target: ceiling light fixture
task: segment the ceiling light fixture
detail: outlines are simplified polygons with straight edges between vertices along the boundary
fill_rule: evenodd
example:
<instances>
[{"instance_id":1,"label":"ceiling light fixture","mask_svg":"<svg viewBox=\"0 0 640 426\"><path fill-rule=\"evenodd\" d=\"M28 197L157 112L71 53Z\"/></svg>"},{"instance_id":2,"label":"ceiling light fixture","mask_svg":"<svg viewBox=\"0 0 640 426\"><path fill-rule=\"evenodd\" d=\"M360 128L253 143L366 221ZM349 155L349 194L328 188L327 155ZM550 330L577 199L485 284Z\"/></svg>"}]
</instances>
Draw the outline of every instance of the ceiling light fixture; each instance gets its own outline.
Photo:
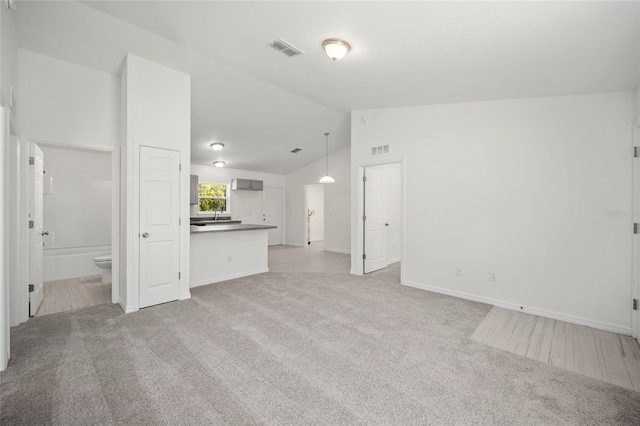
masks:
<instances>
[{"instance_id":1,"label":"ceiling light fixture","mask_svg":"<svg viewBox=\"0 0 640 426\"><path fill-rule=\"evenodd\" d=\"M326 175L322 177L319 181L319 183L326 184L335 183L335 180L329 175L328 166L328 140L329 132L325 132L326 142Z\"/></svg>"},{"instance_id":2,"label":"ceiling light fixture","mask_svg":"<svg viewBox=\"0 0 640 426\"><path fill-rule=\"evenodd\" d=\"M215 151L220 151L224 148L224 144L220 143L213 143L209 146Z\"/></svg>"},{"instance_id":3,"label":"ceiling light fixture","mask_svg":"<svg viewBox=\"0 0 640 426\"><path fill-rule=\"evenodd\" d=\"M323 41L322 46L327 54L334 62L340 59L346 55L350 50L350 45L346 41L338 39L332 38Z\"/></svg>"},{"instance_id":4,"label":"ceiling light fixture","mask_svg":"<svg viewBox=\"0 0 640 426\"><path fill-rule=\"evenodd\" d=\"M213 164L216 168L220 168L224 167L226 163L223 161L217 161L213 162Z\"/></svg>"}]
</instances>

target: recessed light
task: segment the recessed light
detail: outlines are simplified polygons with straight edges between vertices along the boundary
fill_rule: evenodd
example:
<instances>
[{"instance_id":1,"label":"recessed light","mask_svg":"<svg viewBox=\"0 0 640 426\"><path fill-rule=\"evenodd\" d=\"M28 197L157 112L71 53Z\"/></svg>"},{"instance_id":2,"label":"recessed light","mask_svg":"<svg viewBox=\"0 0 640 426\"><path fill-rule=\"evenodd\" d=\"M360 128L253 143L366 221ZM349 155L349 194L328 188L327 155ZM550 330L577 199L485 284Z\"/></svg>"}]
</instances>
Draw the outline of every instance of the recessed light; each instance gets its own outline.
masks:
<instances>
[{"instance_id":1,"label":"recessed light","mask_svg":"<svg viewBox=\"0 0 640 426\"><path fill-rule=\"evenodd\" d=\"M223 161L216 161L212 163L214 164L213 165L218 168L220 168L224 167L226 163Z\"/></svg>"},{"instance_id":2,"label":"recessed light","mask_svg":"<svg viewBox=\"0 0 640 426\"><path fill-rule=\"evenodd\" d=\"M220 143L213 143L209 146L214 150L216 151L220 151L224 148L224 144Z\"/></svg>"}]
</instances>

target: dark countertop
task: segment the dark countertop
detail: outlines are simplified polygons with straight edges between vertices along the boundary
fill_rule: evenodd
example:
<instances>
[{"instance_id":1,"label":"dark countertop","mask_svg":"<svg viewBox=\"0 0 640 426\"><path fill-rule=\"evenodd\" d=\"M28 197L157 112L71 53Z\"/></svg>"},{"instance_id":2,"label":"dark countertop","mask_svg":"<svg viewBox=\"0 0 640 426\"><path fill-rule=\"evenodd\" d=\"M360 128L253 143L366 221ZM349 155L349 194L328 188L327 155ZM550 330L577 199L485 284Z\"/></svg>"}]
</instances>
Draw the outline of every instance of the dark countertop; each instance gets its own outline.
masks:
<instances>
[{"instance_id":1,"label":"dark countertop","mask_svg":"<svg viewBox=\"0 0 640 426\"><path fill-rule=\"evenodd\" d=\"M267 225L245 224L231 224L227 225L219 224L214 225L206 226L190 226L190 233L194 234L216 232L244 231L252 230L273 229L277 228L277 226Z\"/></svg>"}]
</instances>

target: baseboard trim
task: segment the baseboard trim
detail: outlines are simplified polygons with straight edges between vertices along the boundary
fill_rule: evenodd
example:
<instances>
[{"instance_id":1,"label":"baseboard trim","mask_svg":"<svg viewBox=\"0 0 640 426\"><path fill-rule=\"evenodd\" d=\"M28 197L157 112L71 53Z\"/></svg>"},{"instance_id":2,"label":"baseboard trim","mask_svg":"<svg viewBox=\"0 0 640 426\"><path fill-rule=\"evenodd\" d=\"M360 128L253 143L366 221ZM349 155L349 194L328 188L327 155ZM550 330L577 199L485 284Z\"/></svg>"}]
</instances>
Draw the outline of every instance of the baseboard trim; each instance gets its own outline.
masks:
<instances>
[{"instance_id":1,"label":"baseboard trim","mask_svg":"<svg viewBox=\"0 0 640 426\"><path fill-rule=\"evenodd\" d=\"M269 272L268 266L263 268L261 268L244 272L234 274L230 274L218 277L214 279L209 279L194 281L190 282L190 288L192 288L215 283L244 277L248 276L262 273Z\"/></svg>"},{"instance_id":2,"label":"baseboard trim","mask_svg":"<svg viewBox=\"0 0 640 426\"><path fill-rule=\"evenodd\" d=\"M192 293L188 292L184 294L180 297L179 301L180 300L187 300L191 298L191 294Z\"/></svg>"},{"instance_id":3,"label":"baseboard trim","mask_svg":"<svg viewBox=\"0 0 640 426\"><path fill-rule=\"evenodd\" d=\"M631 335L631 328L610 323L550 310L530 306L514 304L514 303L473 294L406 280L401 283L406 286L469 300L483 303L515 311L522 312L544 317L612 332L627 335Z\"/></svg>"},{"instance_id":4,"label":"baseboard trim","mask_svg":"<svg viewBox=\"0 0 640 426\"><path fill-rule=\"evenodd\" d=\"M350 254L350 250L339 249L333 248L324 248L324 251L335 252L335 253L346 254Z\"/></svg>"},{"instance_id":5,"label":"baseboard trim","mask_svg":"<svg viewBox=\"0 0 640 426\"><path fill-rule=\"evenodd\" d=\"M123 310L126 314L131 313L137 311L137 309L134 309L133 306L127 306L125 302L121 299L120 299L118 303Z\"/></svg>"}]
</instances>

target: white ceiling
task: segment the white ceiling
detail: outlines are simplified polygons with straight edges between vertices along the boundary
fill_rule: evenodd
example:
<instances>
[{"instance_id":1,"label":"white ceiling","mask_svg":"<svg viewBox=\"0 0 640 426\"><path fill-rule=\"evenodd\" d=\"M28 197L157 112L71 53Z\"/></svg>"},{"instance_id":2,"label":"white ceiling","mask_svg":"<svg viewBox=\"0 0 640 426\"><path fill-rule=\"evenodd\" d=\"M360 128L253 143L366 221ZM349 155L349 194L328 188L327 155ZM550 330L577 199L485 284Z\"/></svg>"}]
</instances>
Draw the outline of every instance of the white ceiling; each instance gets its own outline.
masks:
<instances>
[{"instance_id":1,"label":"white ceiling","mask_svg":"<svg viewBox=\"0 0 640 426\"><path fill-rule=\"evenodd\" d=\"M358 1L354 2L108 1L75 3L52 1L18 3L18 34L20 47L111 73L118 74L126 51L192 74L192 162L206 165L218 157L227 160L229 167L285 174L324 156L324 131L330 131L331 152L350 145L350 110L446 103L633 90L638 86L640 54L639 2L380 2ZM352 46L351 54L333 64L321 49L321 42L328 37L345 38ZM304 56L288 57L269 47L269 43L280 36L305 52ZM225 143L225 151L216 155L207 147L213 140ZM304 150L297 155L288 152L297 146Z\"/></svg>"}]
</instances>

